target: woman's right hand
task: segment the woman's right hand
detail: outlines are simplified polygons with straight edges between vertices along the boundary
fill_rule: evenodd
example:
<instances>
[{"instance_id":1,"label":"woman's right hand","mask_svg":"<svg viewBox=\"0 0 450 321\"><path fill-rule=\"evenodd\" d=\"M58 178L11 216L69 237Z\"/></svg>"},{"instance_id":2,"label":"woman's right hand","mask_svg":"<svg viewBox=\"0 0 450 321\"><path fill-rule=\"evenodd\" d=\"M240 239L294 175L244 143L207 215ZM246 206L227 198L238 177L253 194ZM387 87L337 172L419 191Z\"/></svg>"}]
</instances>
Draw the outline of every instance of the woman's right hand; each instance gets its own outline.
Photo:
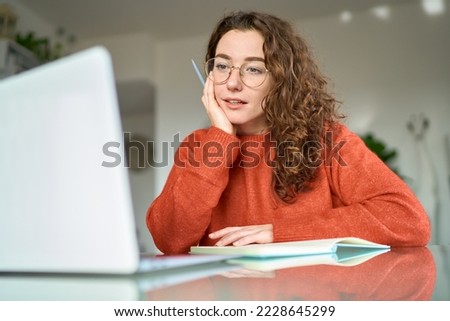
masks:
<instances>
[{"instance_id":1,"label":"woman's right hand","mask_svg":"<svg viewBox=\"0 0 450 321\"><path fill-rule=\"evenodd\" d=\"M215 97L213 81L210 79L211 75L206 78L205 87L204 85L202 100L208 116L211 122L211 125L220 129L230 134L235 135L236 133L236 129L234 125L230 122L222 108L219 105Z\"/></svg>"}]
</instances>

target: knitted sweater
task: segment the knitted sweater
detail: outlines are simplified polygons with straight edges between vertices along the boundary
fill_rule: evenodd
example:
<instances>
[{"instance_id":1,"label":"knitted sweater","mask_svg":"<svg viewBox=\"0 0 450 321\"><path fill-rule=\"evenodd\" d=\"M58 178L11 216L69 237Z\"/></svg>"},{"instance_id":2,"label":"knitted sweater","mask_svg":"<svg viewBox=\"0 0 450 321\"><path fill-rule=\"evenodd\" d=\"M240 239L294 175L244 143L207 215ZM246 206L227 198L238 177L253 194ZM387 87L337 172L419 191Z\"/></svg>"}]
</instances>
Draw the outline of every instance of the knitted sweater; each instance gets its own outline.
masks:
<instances>
[{"instance_id":1,"label":"knitted sweater","mask_svg":"<svg viewBox=\"0 0 450 321\"><path fill-rule=\"evenodd\" d=\"M299 193L294 203L285 203L276 196L272 186L272 165L266 154L269 134L237 137L226 133L215 127L196 131L187 137L177 150L173 166L163 190L150 206L147 213L147 225L157 247L165 254L187 253L192 245L213 245L216 241L209 238L208 233L230 226L273 224L273 242L354 236L393 246L423 246L428 243L430 235L429 220L422 206L408 186L371 151L367 148L362 140L343 125L337 125L332 134L332 154L325 156L316 171L316 176L308 191Z\"/></svg>"}]
</instances>

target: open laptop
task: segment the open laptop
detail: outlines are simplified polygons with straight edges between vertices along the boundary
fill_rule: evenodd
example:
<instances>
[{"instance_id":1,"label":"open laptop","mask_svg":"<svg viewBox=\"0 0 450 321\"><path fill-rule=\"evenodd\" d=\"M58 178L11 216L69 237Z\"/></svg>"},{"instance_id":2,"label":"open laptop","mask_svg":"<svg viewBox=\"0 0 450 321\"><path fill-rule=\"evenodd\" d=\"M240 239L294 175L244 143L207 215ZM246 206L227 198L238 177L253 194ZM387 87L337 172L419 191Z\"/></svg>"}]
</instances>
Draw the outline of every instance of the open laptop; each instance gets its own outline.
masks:
<instances>
[{"instance_id":1,"label":"open laptop","mask_svg":"<svg viewBox=\"0 0 450 321\"><path fill-rule=\"evenodd\" d=\"M117 99L111 57L104 47L94 47L0 81L0 272L86 273L127 274L225 260L228 256L147 256L143 258L139 251L127 169L124 164L121 122ZM117 166L104 166L111 163L111 150L119 162Z\"/></svg>"}]
</instances>

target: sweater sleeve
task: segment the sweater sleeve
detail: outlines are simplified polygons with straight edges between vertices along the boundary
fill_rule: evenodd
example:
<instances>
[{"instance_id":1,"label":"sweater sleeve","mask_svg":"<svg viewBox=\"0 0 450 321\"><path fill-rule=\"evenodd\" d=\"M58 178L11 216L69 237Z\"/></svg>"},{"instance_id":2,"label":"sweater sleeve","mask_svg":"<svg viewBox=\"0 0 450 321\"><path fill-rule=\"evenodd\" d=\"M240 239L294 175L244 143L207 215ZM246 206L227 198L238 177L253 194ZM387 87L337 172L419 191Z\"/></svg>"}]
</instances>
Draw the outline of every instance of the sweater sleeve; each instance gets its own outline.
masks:
<instances>
[{"instance_id":1,"label":"sweater sleeve","mask_svg":"<svg viewBox=\"0 0 450 321\"><path fill-rule=\"evenodd\" d=\"M310 216L307 221L292 223L290 228L274 227L275 241L297 238L300 230L303 238L309 238L313 239L331 237L339 237L354 236L393 246L425 246L430 240L430 225L426 212L414 194L402 179L385 165L365 144L358 136L342 126L338 131L333 143L333 147L340 146L337 154L328 155L324 163L326 175L318 180L327 180L333 200L333 208Z\"/></svg>"},{"instance_id":2,"label":"sweater sleeve","mask_svg":"<svg viewBox=\"0 0 450 321\"><path fill-rule=\"evenodd\" d=\"M238 155L239 141L237 137L228 134L215 127L194 132L183 141L175 154L174 163L165 185L161 193L150 206L147 212L146 223L158 249L167 254L187 253L191 246L197 245L204 234L210 222L212 209L218 204L223 191L228 183L229 169Z\"/></svg>"}]
</instances>

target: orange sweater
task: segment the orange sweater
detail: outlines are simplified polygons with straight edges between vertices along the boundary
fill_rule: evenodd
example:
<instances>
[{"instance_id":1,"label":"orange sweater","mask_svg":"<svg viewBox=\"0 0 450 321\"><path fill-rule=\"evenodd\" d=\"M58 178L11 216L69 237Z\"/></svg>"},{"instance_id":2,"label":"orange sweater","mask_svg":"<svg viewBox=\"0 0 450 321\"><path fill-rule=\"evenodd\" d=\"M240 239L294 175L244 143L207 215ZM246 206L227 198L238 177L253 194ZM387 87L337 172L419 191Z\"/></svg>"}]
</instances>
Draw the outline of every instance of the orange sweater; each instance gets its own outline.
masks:
<instances>
[{"instance_id":1,"label":"orange sweater","mask_svg":"<svg viewBox=\"0 0 450 321\"><path fill-rule=\"evenodd\" d=\"M266 156L269 134L238 137L226 133L215 127L196 131L187 137L175 153L175 162L162 192L151 205L147 213L147 225L158 248L165 254L187 253L192 245L212 245L216 242L208 237L208 233L230 226L273 224L274 242L353 236L393 246L423 246L428 243L430 235L430 225L425 211L408 186L373 153L367 148L362 140L343 125L338 125L333 134L333 156L325 158L319 167L311 190L299 194L294 204L285 204L277 198L272 187L272 167Z\"/></svg>"}]
</instances>

